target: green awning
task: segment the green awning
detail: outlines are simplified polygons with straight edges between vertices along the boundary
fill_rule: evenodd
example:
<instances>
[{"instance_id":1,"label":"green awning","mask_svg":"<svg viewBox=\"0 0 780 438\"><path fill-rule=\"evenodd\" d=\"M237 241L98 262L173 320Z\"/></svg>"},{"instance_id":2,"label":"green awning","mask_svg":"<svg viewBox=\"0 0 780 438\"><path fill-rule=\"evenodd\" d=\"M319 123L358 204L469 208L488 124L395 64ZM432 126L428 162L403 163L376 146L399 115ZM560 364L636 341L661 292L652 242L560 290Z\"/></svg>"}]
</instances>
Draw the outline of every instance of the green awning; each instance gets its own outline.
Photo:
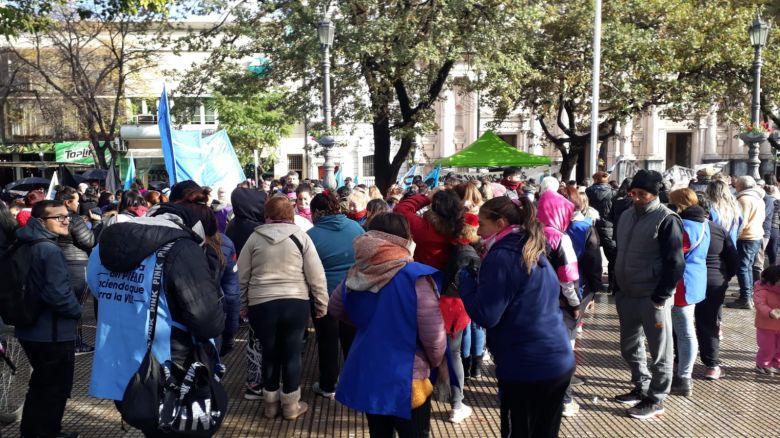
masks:
<instances>
[{"instance_id":1,"label":"green awning","mask_svg":"<svg viewBox=\"0 0 780 438\"><path fill-rule=\"evenodd\" d=\"M507 143L491 131L487 131L472 144L451 156L439 160L434 164L446 167L530 167L551 165L551 157L534 155L518 150Z\"/></svg>"}]
</instances>

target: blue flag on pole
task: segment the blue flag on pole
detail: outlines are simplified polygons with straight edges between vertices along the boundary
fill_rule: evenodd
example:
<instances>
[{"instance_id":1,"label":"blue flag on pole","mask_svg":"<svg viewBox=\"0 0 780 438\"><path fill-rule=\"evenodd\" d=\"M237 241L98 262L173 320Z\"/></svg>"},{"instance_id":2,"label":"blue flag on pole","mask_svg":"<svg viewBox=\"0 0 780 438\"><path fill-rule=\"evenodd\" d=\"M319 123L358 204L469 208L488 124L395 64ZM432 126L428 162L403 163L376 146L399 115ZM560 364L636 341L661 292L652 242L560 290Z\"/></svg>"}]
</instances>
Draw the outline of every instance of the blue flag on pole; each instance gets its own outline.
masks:
<instances>
[{"instance_id":1,"label":"blue flag on pole","mask_svg":"<svg viewBox=\"0 0 780 438\"><path fill-rule=\"evenodd\" d=\"M423 180L429 187L433 188L438 187L439 183L439 177L441 169L440 165L434 168Z\"/></svg>"},{"instance_id":2,"label":"blue flag on pole","mask_svg":"<svg viewBox=\"0 0 780 438\"><path fill-rule=\"evenodd\" d=\"M176 171L176 159L174 154L172 132L169 107L166 86L164 85L158 108L158 125L160 133L161 146L166 169L169 177L169 186L171 187L178 182Z\"/></svg>"},{"instance_id":3,"label":"blue flag on pole","mask_svg":"<svg viewBox=\"0 0 780 438\"><path fill-rule=\"evenodd\" d=\"M416 173L417 169L417 165L415 163L398 183L405 189L407 189L411 184Z\"/></svg>"},{"instance_id":4,"label":"blue flag on pole","mask_svg":"<svg viewBox=\"0 0 780 438\"><path fill-rule=\"evenodd\" d=\"M342 169L343 168L339 167L339 170L335 173L336 187L340 188L344 186L344 179Z\"/></svg>"},{"instance_id":5,"label":"blue flag on pole","mask_svg":"<svg viewBox=\"0 0 780 438\"><path fill-rule=\"evenodd\" d=\"M129 159L128 169L124 183L124 191L130 190L135 178L135 167L134 160L132 156L130 156Z\"/></svg>"}]
</instances>

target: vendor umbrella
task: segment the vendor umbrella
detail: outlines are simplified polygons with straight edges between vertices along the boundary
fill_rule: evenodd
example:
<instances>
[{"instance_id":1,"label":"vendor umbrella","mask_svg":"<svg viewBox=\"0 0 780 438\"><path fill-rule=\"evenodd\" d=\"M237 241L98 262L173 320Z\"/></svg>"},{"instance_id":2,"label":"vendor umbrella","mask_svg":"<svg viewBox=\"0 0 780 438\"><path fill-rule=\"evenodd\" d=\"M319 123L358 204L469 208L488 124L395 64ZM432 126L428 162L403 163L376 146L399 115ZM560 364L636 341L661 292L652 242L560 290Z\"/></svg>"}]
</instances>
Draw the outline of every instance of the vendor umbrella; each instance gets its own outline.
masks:
<instances>
[{"instance_id":1,"label":"vendor umbrella","mask_svg":"<svg viewBox=\"0 0 780 438\"><path fill-rule=\"evenodd\" d=\"M5 186L5 190L10 191L25 192L34 190L40 188L46 188L50 185L50 180L45 178L37 177L28 177L12 182Z\"/></svg>"},{"instance_id":2,"label":"vendor umbrella","mask_svg":"<svg viewBox=\"0 0 780 438\"><path fill-rule=\"evenodd\" d=\"M101 181L106 179L107 175L108 175L108 171L104 169L92 169L85 172L81 175L82 179L86 181L99 180Z\"/></svg>"}]
</instances>

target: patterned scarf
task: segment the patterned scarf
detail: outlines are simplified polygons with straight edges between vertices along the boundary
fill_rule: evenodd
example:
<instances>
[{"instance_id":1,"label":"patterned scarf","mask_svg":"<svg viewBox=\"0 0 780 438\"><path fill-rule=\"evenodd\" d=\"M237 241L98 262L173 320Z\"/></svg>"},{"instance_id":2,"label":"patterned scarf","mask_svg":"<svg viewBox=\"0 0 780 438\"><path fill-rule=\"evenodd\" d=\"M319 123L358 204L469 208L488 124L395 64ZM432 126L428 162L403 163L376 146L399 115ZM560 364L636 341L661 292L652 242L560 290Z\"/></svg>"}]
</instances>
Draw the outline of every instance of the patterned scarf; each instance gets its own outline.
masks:
<instances>
[{"instance_id":1,"label":"patterned scarf","mask_svg":"<svg viewBox=\"0 0 780 438\"><path fill-rule=\"evenodd\" d=\"M356 262L347 274L346 285L350 290L377 292L392 280L394 276L412 260L412 255L408 248L410 241L391 234L373 230L355 238L353 244Z\"/></svg>"}]
</instances>

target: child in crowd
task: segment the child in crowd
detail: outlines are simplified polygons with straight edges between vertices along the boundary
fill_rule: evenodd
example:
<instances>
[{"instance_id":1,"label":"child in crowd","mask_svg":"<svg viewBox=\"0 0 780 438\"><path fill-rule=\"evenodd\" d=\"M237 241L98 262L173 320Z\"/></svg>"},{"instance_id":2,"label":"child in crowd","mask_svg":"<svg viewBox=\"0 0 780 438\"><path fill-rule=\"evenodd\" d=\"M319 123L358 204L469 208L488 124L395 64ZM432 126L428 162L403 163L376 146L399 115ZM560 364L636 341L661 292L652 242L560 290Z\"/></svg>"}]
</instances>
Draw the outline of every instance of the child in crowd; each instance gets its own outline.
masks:
<instances>
[{"instance_id":1,"label":"child in crowd","mask_svg":"<svg viewBox=\"0 0 780 438\"><path fill-rule=\"evenodd\" d=\"M754 296L756 309L755 317L756 335L758 347L756 358L756 371L762 374L770 374L780 373L780 266L772 266L761 272L761 281L756 283Z\"/></svg>"}]
</instances>

